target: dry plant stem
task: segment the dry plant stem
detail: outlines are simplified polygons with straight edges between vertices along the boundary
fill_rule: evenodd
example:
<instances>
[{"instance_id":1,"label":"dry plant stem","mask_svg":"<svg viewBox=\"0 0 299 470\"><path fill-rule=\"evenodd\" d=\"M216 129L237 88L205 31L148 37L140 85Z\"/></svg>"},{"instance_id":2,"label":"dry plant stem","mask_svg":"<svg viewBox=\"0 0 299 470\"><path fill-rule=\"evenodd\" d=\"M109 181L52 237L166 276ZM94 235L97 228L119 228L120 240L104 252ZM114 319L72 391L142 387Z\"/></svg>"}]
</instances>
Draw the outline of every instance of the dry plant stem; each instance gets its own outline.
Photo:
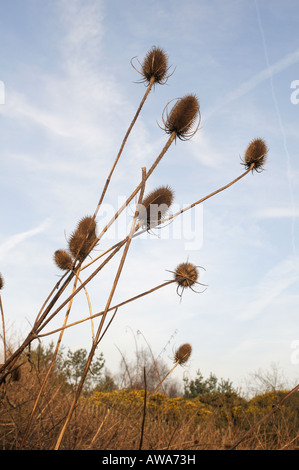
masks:
<instances>
[{"instance_id":1,"label":"dry plant stem","mask_svg":"<svg viewBox=\"0 0 299 470\"><path fill-rule=\"evenodd\" d=\"M166 281L166 282L151 289L120 303L119 304L109 308L108 312L118 308L126 304L138 299L155 291L159 289L175 282L176 282L174 278L173 280ZM88 321L92 318L93 319L102 315L103 315L104 311L102 311L93 315L77 321L69 324L65 326L46 333L39 334L38 337L39 338L51 335L56 333L62 330L62 329L66 329L87 321Z\"/></svg>"},{"instance_id":2,"label":"dry plant stem","mask_svg":"<svg viewBox=\"0 0 299 470\"><path fill-rule=\"evenodd\" d=\"M100 425L91 442L88 448L91 448L93 444L97 438L104 424L110 413L111 409L109 407L108 409L103 420Z\"/></svg>"},{"instance_id":3,"label":"dry plant stem","mask_svg":"<svg viewBox=\"0 0 299 470\"><path fill-rule=\"evenodd\" d=\"M146 375L145 366L144 369L144 391L144 399L143 416L141 430L141 435L140 439L139 450L143 449L142 448L144 431L145 420L147 404L147 388L146 379Z\"/></svg>"},{"instance_id":4,"label":"dry plant stem","mask_svg":"<svg viewBox=\"0 0 299 470\"><path fill-rule=\"evenodd\" d=\"M37 331L40 326L56 302L62 294L66 288L73 277L75 275L71 272L61 287L48 306L44 312L40 317L35 323L32 329L25 339L20 347L13 353L10 356L4 364L0 368L0 373L9 367L11 368L27 346L37 337ZM1 376L0 383L1 383L2 378ZM55 286L57 287L59 283Z\"/></svg>"},{"instance_id":5,"label":"dry plant stem","mask_svg":"<svg viewBox=\"0 0 299 470\"><path fill-rule=\"evenodd\" d=\"M119 246L120 244L124 242L124 240L122 240L109 248L102 253L98 256L92 260L91 261L80 268L80 272L87 268L88 267L93 264L108 253Z\"/></svg>"},{"instance_id":6,"label":"dry plant stem","mask_svg":"<svg viewBox=\"0 0 299 470\"><path fill-rule=\"evenodd\" d=\"M104 228L97 238L97 242L98 242L123 211L129 204L140 190L142 186L142 183L140 183L123 205L118 211ZM156 159L152 166L148 171L146 174L145 178L145 182L146 182L157 166L160 162L167 151L175 139L176 138L176 134L174 131L170 136L158 157Z\"/></svg>"},{"instance_id":7,"label":"dry plant stem","mask_svg":"<svg viewBox=\"0 0 299 470\"><path fill-rule=\"evenodd\" d=\"M210 198L215 195L231 186L242 178L246 176L254 167L253 163L250 168L243 173L238 177L226 185L213 192L187 207L172 215L166 218L162 221L160 223L168 221L199 204Z\"/></svg>"},{"instance_id":8,"label":"dry plant stem","mask_svg":"<svg viewBox=\"0 0 299 470\"><path fill-rule=\"evenodd\" d=\"M112 258L120 249L126 243L127 239L124 239L121 243L117 244L116 248L114 250L97 269L78 287L75 292L74 292L55 310L44 322L36 331L35 336L36 338L40 332L52 319L74 296L78 294L78 292L84 288L86 284L90 282L98 273Z\"/></svg>"},{"instance_id":9,"label":"dry plant stem","mask_svg":"<svg viewBox=\"0 0 299 470\"><path fill-rule=\"evenodd\" d=\"M140 333L144 339L149 349L153 362L153 363L155 370L157 376L159 381L162 383L161 377L156 363L156 360L153 353L151 348L148 342L142 333L140 331ZM175 282L175 280L172 281ZM137 356L138 358L138 355ZM138 368L137 369L138 371Z\"/></svg>"},{"instance_id":10,"label":"dry plant stem","mask_svg":"<svg viewBox=\"0 0 299 470\"><path fill-rule=\"evenodd\" d=\"M123 268L124 264L131 242L135 227L136 222L138 215L138 210L136 210L133 220L130 232L124 250L117 272L109 297L106 306L104 313L101 319L101 322L97 331L96 336L94 341L84 370L73 401L63 427L56 443L55 450L59 449L63 436L73 413L82 390L85 379L87 374L96 349L98 345L98 341L100 337L101 331L106 318L107 314L109 308L115 291ZM143 197L145 188L146 178L146 169L142 167L142 180L140 184L140 192L139 197L138 204L141 204Z\"/></svg>"},{"instance_id":11,"label":"dry plant stem","mask_svg":"<svg viewBox=\"0 0 299 470\"><path fill-rule=\"evenodd\" d=\"M163 378L160 382L156 387L152 393L154 394L165 380L173 371L177 366L179 363L179 361L177 361L174 365L169 371Z\"/></svg>"},{"instance_id":12,"label":"dry plant stem","mask_svg":"<svg viewBox=\"0 0 299 470\"><path fill-rule=\"evenodd\" d=\"M279 449L280 450L282 450L289 446L299 438L299 434L296 436L289 442Z\"/></svg>"},{"instance_id":13,"label":"dry plant stem","mask_svg":"<svg viewBox=\"0 0 299 470\"><path fill-rule=\"evenodd\" d=\"M115 316L118 310L118 308L116 308L114 312L105 329L100 337L98 341L98 343L100 342L107 331ZM109 308L108 311L110 310Z\"/></svg>"},{"instance_id":14,"label":"dry plant stem","mask_svg":"<svg viewBox=\"0 0 299 470\"><path fill-rule=\"evenodd\" d=\"M142 100L141 100L140 104L132 121L126 133L121 146L118 154L107 179L102 193L98 204L95 212L94 217L96 217L105 196L105 194L110 183L112 176L112 175L119 160L127 140L133 127L136 122L138 117L145 102L148 96L155 81L155 77L152 77L147 87L147 89Z\"/></svg>"},{"instance_id":15,"label":"dry plant stem","mask_svg":"<svg viewBox=\"0 0 299 470\"><path fill-rule=\"evenodd\" d=\"M136 122L144 104L155 82L155 77L151 77L151 78L148 84L147 89L143 97L132 121L126 133L116 158L113 164L110 172L107 179L101 195L95 211L91 223L95 220L103 201L109 185L113 174L124 148L128 138ZM95 245L99 239L99 238L91 245L91 251ZM84 241L81 245L83 246ZM75 261L77 261L77 257Z\"/></svg>"},{"instance_id":16,"label":"dry plant stem","mask_svg":"<svg viewBox=\"0 0 299 470\"><path fill-rule=\"evenodd\" d=\"M90 314L89 318L91 322L91 328L92 336L92 340L94 340L94 328L93 317L91 304L89 295L85 287L84 288L84 289L86 296L88 304ZM74 273L76 277L79 281L81 285L83 284L81 280L78 275L77 275L75 271ZM77 289L73 289L73 293L75 290Z\"/></svg>"},{"instance_id":17,"label":"dry plant stem","mask_svg":"<svg viewBox=\"0 0 299 470\"><path fill-rule=\"evenodd\" d=\"M67 277L68 272L65 272L63 276L62 276L58 282L54 287L48 296L45 300L37 316L34 324L35 327L40 317L41 316L44 309L54 292L58 289L60 284L64 278L66 275Z\"/></svg>"},{"instance_id":18,"label":"dry plant stem","mask_svg":"<svg viewBox=\"0 0 299 470\"><path fill-rule=\"evenodd\" d=\"M135 189L131 195L113 217L98 236L95 241L91 249L95 246L110 227L117 219L122 212L123 212L140 190L142 186L141 182L138 187ZM175 139L176 138L176 134L174 131L170 136L162 150L149 170L145 176L145 183L160 162L167 151ZM140 225L138 224L134 231L139 229ZM93 262L89 263L90 264Z\"/></svg>"},{"instance_id":19,"label":"dry plant stem","mask_svg":"<svg viewBox=\"0 0 299 470\"><path fill-rule=\"evenodd\" d=\"M44 378L42 383L38 394L36 399L27 424L24 435L21 442L20 449L18 450L22 450L31 425L33 420L34 415L39 401L45 388L45 387L55 363L61 343L64 332L64 329L62 329L61 333L60 333L52 359L51 363L45 377ZM66 325L72 305L74 299L71 299L64 320L64 326ZM79 277L76 277L73 288L74 292L76 289L76 285Z\"/></svg>"},{"instance_id":20,"label":"dry plant stem","mask_svg":"<svg viewBox=\"0 0 299 470\"><path fill-rule=\"evenodd\" d=\"M278 411L283 403L292 395L298 390L299 390L299 384L296 386L282 398L278 404L274 405L273 405L272 409L259 420L240 438L227 450L232 450L236 448L248 435L258 427L266 420L271 416L277 411Z\"/></svg>"},{"instance_id":21,"label":"dry plant stem","mask_svg":"<svg viewBox=\"0 0 299 470\"><path fill-rule=\"evenodd\" d=\"M0 296L0 306L2 321L3 339L4 357L4 363L6 362L7 356L6 340L5 331L5 323L3 307L2 303L1 294Z\"/></svg>"}]
</instances>

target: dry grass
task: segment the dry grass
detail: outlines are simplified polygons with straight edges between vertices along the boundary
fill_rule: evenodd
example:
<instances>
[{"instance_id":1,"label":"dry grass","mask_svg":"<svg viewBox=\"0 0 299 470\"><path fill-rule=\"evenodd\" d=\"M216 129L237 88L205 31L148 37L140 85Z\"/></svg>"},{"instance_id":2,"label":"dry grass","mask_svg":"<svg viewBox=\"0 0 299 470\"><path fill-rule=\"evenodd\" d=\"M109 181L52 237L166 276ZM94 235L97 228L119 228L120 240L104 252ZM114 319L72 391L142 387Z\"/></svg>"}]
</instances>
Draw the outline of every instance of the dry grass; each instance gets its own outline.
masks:
<instances>
[{"instance_id":1,"label":"dry grass","mask_svg":"<svg viewBox=\"0 0 299 470\"><path fill-rule=\"evenodd\" d=\"M275 394L265 394L248 401L239 397L235 397L222 395L214 398L196 399L171 398L159 393L147 395L147 411L144 419L144 390L131 390L127 389L108 393L96 392L89 397L82 396L78 402L62 441L61 449L70 450L139 450L142 425L144 421L142 450L227 450L258 420L270 409L275 401L285 395L285 391ZM29 417L42 381L46 373L47 367L27 362L21 368L21 375L17 381L9 381L1 398L0 431L0 445L2 450L14 450L19 448L26 431ZM29 450L48 450L54 449L57 437L68 411L74 392L68 388L53 374L41 398L35 415L34 424L27 435L23 448ZM237 449L258 450L295 449L299 442L299 398L294 394L294 400L289 402L289 406L284 406L269 420L260 425L241 442Z\"/></svg>"}]
</instances>

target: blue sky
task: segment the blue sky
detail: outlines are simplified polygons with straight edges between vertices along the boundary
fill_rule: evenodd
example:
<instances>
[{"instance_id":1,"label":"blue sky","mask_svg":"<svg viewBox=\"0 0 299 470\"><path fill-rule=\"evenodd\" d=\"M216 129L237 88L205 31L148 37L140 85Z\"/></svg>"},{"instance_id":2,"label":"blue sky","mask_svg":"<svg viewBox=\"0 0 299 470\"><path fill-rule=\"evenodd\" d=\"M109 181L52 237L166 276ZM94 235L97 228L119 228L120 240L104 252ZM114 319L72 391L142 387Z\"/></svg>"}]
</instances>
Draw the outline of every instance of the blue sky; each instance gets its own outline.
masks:
<instances>
[{"instance_id":1,"label":"blue sky","mask_svg":"<svg viewBox=\"0 0 299 470\"><path fill-rule=\"evenodd\" d=\"M28 332L43 301L61 275L53 262L54 250L66 247L66 239L82 216L94 212L102 188L125 133L145 90L129 61L136 56L141 62L151 46L158 45L167 51L173 72L166 85L156 87L150 94L113 177L98 223L100 229L108 219L109 215L140 182L141 166L150 166L167 140L160 127L162 111L170 100L192 92L198 96L201 109L201 127L192 140L173 145L147 184L148 191L166 183L175 190L175 209L190 204L239 176L244 168L239 164L249 142L256 137L262 137L270 148L265 172L250 174L234 185L158 233L134 240L114 299L116 303L151 288L168 279L171 271L181 262L187 260L203 267L200 280L209 286L203 294L185 292L181 303L173 285L121 309L100 347L112 372L118 370L120 350L131 359L135 353L135 338L139 347L146 346L142 334L156 355L165 348L162 356L170 365L172 351L185 341L193 345L192 361L178 375L194 376L196 370L231 379L238 387L250 373L277 364L292 385L299 377L298 284L299 280L298 233L298 151L299 95L296 91L299 71L298 9L294 1L239 0L229 1L186 0L142 1L60 0L13 0L0 3L0 82L3 87L0 107L1 189L0 270L6 282L2 295L8 332L18 342ZM102 310L117 266L116 261L88 289L94 312ZM63 343L73 349L90 346L90 324L67 330ZM103 242L107 248L132 221L134 203L118 225ZM86 296L79 295L72 316L73 321L88 315ZM59 326L63 318L62 314L52 325Z\"/></svg>"}]
</instances>

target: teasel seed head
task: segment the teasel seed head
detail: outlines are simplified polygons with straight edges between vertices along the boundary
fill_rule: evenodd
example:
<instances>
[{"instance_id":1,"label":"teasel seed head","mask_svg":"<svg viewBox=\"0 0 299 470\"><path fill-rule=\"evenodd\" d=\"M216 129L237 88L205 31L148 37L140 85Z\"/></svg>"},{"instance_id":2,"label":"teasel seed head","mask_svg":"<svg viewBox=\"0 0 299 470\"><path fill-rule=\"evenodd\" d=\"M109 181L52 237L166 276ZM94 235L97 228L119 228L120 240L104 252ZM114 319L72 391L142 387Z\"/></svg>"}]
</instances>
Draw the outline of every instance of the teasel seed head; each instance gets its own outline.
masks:
<instances>
[{"instance_id":1,"label":"teasel seed head","mask_svg":"<svg viewBox=\"0 0 299 470\"><path fill-rule=\"evenodd\" d=\"M167 73L169 69L168 62L168 57L164 50L158 47L154 46L147 52L142 65L142 73L144 77L144 81L149 82L153 77L154 83L163 84L167 81Z\"/></svg>"},{"instance_id":2,"label":"teasel seed head","mask_svg":"<svg viewBox=\"0 0 299 470\"><path fill-rule=\"evenodd\" d=\"M138 217L141 224L145 226L149 229L155 226L162 221L173 201L174 193L169 186L161 186L147 195L143 200L140 208Z\"/></svg>"},{"instance_id":3,"label":"teasel seed head","mask_svg":"<svg viewBox=\"0 0 299 470\"><path fill-rule=\"evenodd\" d=\"M175 353L174 358L174 360L175 362L180 364L181 365L186 363L190 357L192 352L192 348L190 344L189 343L185 343L179 347Z\"/></svg>"},{"instance_id":4,"label":"teasel seed head","mask_svg":"<svg viewBox=\"0 0 299 470\"><path fill-rule=\"evenodd\" d=\"M168 63L168 57L166 53L161 47L153 46L147 53L142 64L138 61L141 68L141 71L136 68L133 64L133 59L131 60L131 64L134 68L142 77L141 82L145 82L148 86L150 83L154 84L165 84L167 81L170 75L168 75L169 68Z\"/></svg>"},{"instance_id":5,"label":"teasel seed head","mask_svg":"<svg viewBox=\"0 0 299 470\"><path fill-rule=\"evenodd\" d=\"M246 150L243 164L247 170L253 165L252 172L255 170L259 172L263 171L263 165L265 164L268 151L267 145L263 139L259 138L256 138L251 141Z\"/></svg>"},{"instance_id":6,"label":"teasel seed head","mask_svg":"<svg viewBox=\"0 0 299 470\"><path fill-rule=\"evenodd\" d=\"M165 107L162 118L164 126L164 131L169 134L175 133L177 137L181 140L187 140L193 137L197 131L200 123L200 119L201 119L199 102L196 96L192 94L189 94L182 98L178 99L168 114L168 106L169 104ZM165 112L166 114L166 118L164 118ZM197 126L194 128L195 124Z\"/></svg>"},{"instance_id":7,"label":"teasel seed head","mask_svg":"<svg viewBox=\"0 0 299 470\"><path fill-rule=\"evenodd\" d=\"M81 261L86 258L86 257L94 246L97 238L96 235L96 222L92 216L84 216L79 222L76 229L70 237L68 243L70 251L74 258L77 258Z\"/></svg>"},{"instance_id":8,"label":"teasel seed head","mask_svg":"<svg viewBox=\"0 0 299 470\"><path fill-rule=\"evenodd\" d=\"M205 290L199 292L195 291L193 287L192 287L195 283L206 287L206 285L199 282L197 280L199 276L197 267L199 267L187 262L178 265L176 269L173 273L174 273L174 280L177 284L177 293L181 298L185 289L188 287L194 292L201 293Z\"/></svg>"},{"instance_id":9,"label":"teasel seed head","mask_svg":"<svg viewBox=\"0 0 299 470\"><path fill-rule=\"evenodd\" d=\"M178 265L175 271L175 281L177 282L178 286L183 287L183 288L190 287L197 281L198 277L198 272L196 266L188 262L186 262L179 265Z\"/></svg>"},{"instance_id":10,"label":"teasel seed head","mask_svg":"<svg viewBox=\"0 0 299 470\"><path fill-rule=\"evenodd\" d=\"M1 273L0 274L0 291L4 286L4 280Z\"/></svg>"},{"instance_id":11,"label":"teasel seed head","mask_svg":"<svg viewBox=\"0 0 299 470\"><path fill-rule=\"evenodd\" d=\"M71 269L73 264L73 260L70 254L64 250L59 249L61 250L56 250L54 254L54 260L57 266L62 270L67 270Z\"/></svg>"}]
</instances>

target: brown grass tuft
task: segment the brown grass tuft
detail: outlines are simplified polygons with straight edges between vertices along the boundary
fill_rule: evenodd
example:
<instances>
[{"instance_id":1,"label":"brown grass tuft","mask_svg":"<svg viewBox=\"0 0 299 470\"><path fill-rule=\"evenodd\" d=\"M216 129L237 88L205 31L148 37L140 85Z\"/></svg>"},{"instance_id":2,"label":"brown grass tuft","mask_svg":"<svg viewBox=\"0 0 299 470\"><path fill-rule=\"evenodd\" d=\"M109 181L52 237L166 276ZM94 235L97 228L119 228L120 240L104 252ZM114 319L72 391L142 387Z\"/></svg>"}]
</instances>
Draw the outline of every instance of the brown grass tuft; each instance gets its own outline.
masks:
<instances>
[{"instance_id":1,"label":"brown grass tuft","mask_svg":"<svg viewBox=\"0 0 299 470\"><path fill-rule=\"evenodd\" d=\"M149 228L153 227L162 221L168 210L173 201L174 194L171 188L167 186L161 186L147 195L142 202L142 206L139 211L139 219L141 223Z\"/></svg>"},{"instance_id":2,"label":"brown grass tuft","mask_svg":"<svg viewBox=\"0 0 299 470\"><path fill-rule=\"evenodd\" d=\"M163 117L163 122L165 127L164 129L166 133L170 134L174 132L179 139L184 140L190 139L196 132L198 128L200 121L200 108L198 100L196 96L192 94L190 94L178 100L171 110L170 114L167 114L165 122ZM192 130L196 122L198 119L198 123L195 129ZM167 113L167 106L165 110Z\"/></svg>"},{"instance_id":3,"label":"brown grass tuft","mask_svg":"<svg viewBox=\"0 0 299 470\"><path fill-rule=\"evenodd\" d=\"M260 138L256 138L251 141L246 150L244 160L244 166L248 169L253 165L252 171L255 170L259 172L263 171L263 166L265 163L268 150L267 146L264 140Z\"/></svg>"},{"instance_id":4,"label":"brown grass tuft","mask_svg":"<svg viewBox=\"0 0 299 470\"><path fill-rule=\"evenodd\" d=\"M71 269L73 264L73 260L69 253L64 250L56 250L54 254L54 260L57 266L62 270L67 270Z\"/></svg>"},{"instance_id":5,"label":"brown grass tuft","mask_svg":"<svg viewBox=\"0 0 299 470\"><path fill-rule=\"evenodd\" d=\"M191 355L192 349L191 345L188 343L184 343L186 344L181 345L176 352L174 358L175 362L181 364L179 365L186 363Z\"/></svg>"},{"instance_id":6,"label":"brown grass tuft","mask_svg":"<svg viewBox=\"0 0 299 470\"><path fill-rule=\"evenodd\" d=\"M85 216L79 221L77 228L69 238L69 249L74 258L78 258L81 260L85 259L87 255L88 255L96 240L96 223L92 216Z\"/></svg>"}]
</instances>

